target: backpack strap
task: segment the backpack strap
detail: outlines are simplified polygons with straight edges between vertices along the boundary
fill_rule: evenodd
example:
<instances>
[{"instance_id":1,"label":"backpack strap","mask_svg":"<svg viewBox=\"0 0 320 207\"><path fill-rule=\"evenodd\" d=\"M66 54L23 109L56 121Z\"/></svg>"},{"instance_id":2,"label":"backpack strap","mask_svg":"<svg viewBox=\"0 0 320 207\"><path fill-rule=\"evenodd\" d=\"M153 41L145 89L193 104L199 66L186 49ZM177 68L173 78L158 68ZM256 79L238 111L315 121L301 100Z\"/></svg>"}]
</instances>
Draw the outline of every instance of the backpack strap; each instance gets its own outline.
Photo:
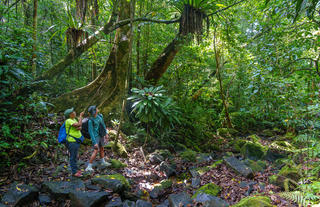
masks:
<instances>
[{"instance_id":1,"label":"backpack strap","mask_svg":"<svg viewBox=\"0 0 320 207\"><path fill-rule=\"evenodd\" d=\"M69 130L68 128L68 132L66 138L66 143L67 141L68 136L72 136L71 137L73 136L69 135L70 130L72 126L70 124ZM66 126L66 121L65 124Z\"/></svg>"}]
</instances>

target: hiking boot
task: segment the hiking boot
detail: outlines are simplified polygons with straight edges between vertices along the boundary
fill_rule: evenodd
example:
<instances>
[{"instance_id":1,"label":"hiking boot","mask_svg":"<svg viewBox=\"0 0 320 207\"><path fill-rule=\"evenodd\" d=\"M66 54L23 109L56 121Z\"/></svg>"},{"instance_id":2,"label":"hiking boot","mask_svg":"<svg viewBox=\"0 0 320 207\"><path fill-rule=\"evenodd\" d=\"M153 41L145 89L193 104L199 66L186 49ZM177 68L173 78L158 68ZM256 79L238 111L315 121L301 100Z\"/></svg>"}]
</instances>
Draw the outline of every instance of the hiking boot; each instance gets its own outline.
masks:
<instances>
[{"instance_id":1,"label":"hiking boot","mask_svg":"<svg viewBox=\"0 0 320 207\"><path fill-rule=\"evenodd\" d=\"M78 172L73 175L75 177L82 177L82 173L79 169L79 171L76 171Z\"/></svg>"},{"instance_id":2,"label":"hiking boot","mask_svg":"<svg viewBox=\"0 0 320 207\"><path fill-rule=\"evenodd\" d=\"M91 167L93 166L88 165L86 169L84 170L87 171L93 171L95 170Z\"/></svg>"},{"instance_id":3,"label":"hiking boot","mask_svg":"<svg viewBox=\"0 0 320 207\"><path fill-rule=\"evenodd\" d=\"M111 163L107 162L104 160L103 161L102 159L101 164L108 167L109 166L111 166Z\"/></svg>"}]
</instances>

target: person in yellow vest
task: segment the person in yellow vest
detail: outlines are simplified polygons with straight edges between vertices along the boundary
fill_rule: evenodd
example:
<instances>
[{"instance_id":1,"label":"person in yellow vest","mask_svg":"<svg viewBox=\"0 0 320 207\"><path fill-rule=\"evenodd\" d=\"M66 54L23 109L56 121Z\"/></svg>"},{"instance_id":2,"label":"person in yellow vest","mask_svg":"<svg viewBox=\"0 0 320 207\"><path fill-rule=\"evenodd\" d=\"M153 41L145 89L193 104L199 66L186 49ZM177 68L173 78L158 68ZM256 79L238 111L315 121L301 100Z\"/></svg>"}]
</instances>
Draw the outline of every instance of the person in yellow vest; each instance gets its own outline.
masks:
<instances>
[{"instance_id":1,"label":"person in yellow vest","mask_svg":"<svg viewBox=\"0 0 320 207\"><path fill-rule=\"evenodd\" d=\"M83 137L81 133L82 120L83 118L84 112L81 112L80 115L78 122L76 118L76 113L73 108L69 108L71 109L67 109L64 113L66 120L65 124L67 136L66 141L66 145L69 151L70 155L70 163L71 169L73 176L77 177L81 177L82 176L82 172L78 169L77 162L78 156L78 152L80 145L83 140Z\"/></svg>"}]
</instances>

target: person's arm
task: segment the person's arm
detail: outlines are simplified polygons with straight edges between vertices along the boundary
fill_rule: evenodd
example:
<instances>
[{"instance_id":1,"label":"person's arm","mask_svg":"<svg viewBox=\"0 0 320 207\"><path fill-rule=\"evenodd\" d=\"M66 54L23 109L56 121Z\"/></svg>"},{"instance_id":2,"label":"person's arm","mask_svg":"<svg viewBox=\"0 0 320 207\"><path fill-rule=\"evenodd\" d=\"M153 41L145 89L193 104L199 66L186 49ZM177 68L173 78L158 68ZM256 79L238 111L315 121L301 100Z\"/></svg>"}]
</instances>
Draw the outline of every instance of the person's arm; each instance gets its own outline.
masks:
<instances>
[{"instance_id":1,"label":"person's arm","mask_svg":"<svg viewBox=\"0 0 320 207\"><path fill-rule=\"evenodd\" d=\"M93 122L92 124L93 121L89 119L88 122L88 131L90 135L91 140L94 146L95 145L97 144L96 141L95 137L94 136L93 129L94 131L93 126Z\"/></svg>"},{"instance_id":2,"label":"person's arm","mask_svg":"<svg viewBox=\"0 0 320 207\"><path fill-rule=\"evenodd\" d=\"M78 128L76 129L81 130L82 123L84 112L81 112L80 115L78 123L71 124L73 125L71 126Z\"/></svg>"}]
</instances>

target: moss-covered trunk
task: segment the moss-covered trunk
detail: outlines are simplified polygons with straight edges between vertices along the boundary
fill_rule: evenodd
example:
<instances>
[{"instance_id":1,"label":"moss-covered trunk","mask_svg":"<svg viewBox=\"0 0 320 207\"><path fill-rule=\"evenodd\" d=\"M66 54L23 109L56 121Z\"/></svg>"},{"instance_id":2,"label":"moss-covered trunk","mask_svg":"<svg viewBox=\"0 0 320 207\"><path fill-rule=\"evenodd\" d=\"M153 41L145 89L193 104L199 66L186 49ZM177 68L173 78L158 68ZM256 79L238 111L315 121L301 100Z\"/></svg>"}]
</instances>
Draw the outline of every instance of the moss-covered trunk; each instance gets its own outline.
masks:
<instances>
[{"instance_id":1,"label":"moss-covered trunk","mask_svg":"<svg viewBox=\"0 0 320 207\"><path fill-rule=\"evenodd\" d=\"M151 68L148 72L145 77L145 79L153 83L157 83L158 81L166 71L172 62L178 52L185 43L191 41L191 39L186 36L185 36L178 34L172 41L164 50L156 60L153 64Z\"/></svg>"},{"instance_id":2,"label":"moss-covered trunk","mask_svg":"<svg viewBox=\"0 0 320 207\"><path fill-rule=\"evenodd\" d=\"M63 95L53 101L55 107L55 111L61 111L72 106L78 111L86 110L89 105L97 105L100 109L101 112L107 114L116 106L120 103L123 92L124 93L126 80L129 56L130 44L132 44L132 36L130 30L130 26L126 25L116 30L115 42L104 68L100 75L92 82L86 86L75 90L69 93ZM126 0L121 0L120 2L119 21L130 18L130 3Z\"/></svg>"}]
</instances>

